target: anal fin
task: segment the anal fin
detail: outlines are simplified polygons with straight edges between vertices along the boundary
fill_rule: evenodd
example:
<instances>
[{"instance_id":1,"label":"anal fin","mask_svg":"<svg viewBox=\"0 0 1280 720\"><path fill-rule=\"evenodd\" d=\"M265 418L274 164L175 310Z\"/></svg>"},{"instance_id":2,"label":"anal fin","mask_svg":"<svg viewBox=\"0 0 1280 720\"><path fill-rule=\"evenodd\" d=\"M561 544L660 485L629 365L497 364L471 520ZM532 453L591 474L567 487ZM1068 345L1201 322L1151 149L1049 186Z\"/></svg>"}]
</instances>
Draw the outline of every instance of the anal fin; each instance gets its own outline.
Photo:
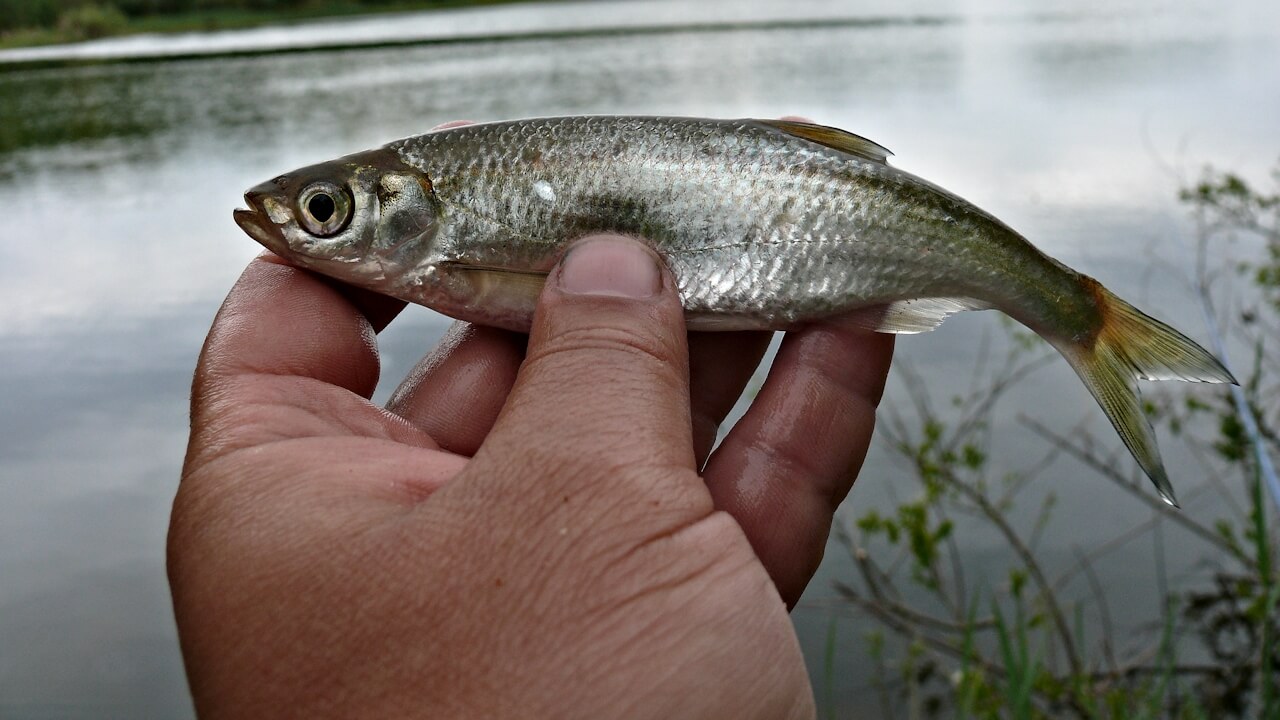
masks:
<instances>
[{"instance_id":1,"label":"anal fin","mask_svg":"<svg viewBox=\"0 0 1280 720\"><path fill-rule=\"evenodd\" d=\"M948 317L961 311L990 309L988 304L969 298L920 298L897 301L857 311L847 316L847 321L855 325L879 332L897 334L915 334L930 331L936 328Z\"/></svg>"}]
</instances>

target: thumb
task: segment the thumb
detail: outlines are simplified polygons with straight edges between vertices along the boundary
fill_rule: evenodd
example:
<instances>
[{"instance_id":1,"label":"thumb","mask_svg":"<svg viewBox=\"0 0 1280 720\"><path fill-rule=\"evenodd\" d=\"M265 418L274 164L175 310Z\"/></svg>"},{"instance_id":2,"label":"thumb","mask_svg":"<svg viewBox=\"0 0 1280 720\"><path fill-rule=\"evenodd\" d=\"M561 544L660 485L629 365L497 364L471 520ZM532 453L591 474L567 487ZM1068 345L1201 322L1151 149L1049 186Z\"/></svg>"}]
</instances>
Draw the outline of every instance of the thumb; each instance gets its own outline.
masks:
<instances>
[{"instance_id":1,"label":"thumb","mask_svg":"<svg viewBox=\"0 0 1280 720\"><path fill-rule=\"evenodd\" d=\"M535 470L562 483L583 483L604 477L651 475L654 468L694 470L688 383L688 349L682 309L672 278L652 252L637 240L605 235L580 240L549 275L534 317L526 357L505 407L474 462L483 466L495 458L519 458L524 472L497 474L514 480Z\"/></svg>"}]
</instances>

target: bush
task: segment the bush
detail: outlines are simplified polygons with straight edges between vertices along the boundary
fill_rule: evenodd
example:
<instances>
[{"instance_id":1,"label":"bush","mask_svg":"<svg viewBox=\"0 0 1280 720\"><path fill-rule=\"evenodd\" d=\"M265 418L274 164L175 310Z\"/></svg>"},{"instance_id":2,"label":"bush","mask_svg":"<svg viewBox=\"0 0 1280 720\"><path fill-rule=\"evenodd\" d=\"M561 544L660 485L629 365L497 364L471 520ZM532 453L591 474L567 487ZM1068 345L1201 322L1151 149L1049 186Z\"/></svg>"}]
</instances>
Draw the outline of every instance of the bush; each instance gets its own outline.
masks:
<instances>
[{"instance_id":1,"label":"bush","mask_svg":"<svg viewBox=\"0 0 1280 720\"><path fill-rule=\"evenodd\" d=\"M127 18L119 9L110 4L98 5L90 4L64 11L58 19L57 29L69 39L76 40L94 39L118 34L124 31L127 25Z\"/></svg>"},{"instance_id":2,"label":"bush","mask_svg":"<svg viewBox=\"0 0 1280 720\"><path fill-rule=\"evenodd\" d=\"M63 3L58 0L0 0L0 33L6 33L11 31L38 28L49 28L53 26L63 8Z\"/></svg>"},{"instance_id":3,"label":"bush","mask_svg":"<svg viewBox=\"0 0 1280 720\"><path fill-rule=\"evenodd\" d=\"M1201 263L1194 283L1215 334L1231 337L1254 353L1236 362L1242 388L1195 395L1152 393L1148 402L1152 422L1195 450L1207 491L1233 498L1219 507L1226 517L1172 510L1150 492L1145 479L1120 469L1104 444L1081 428L1065 436L1024 417L1021 424L1045 442L1042 458L1030 468L1007 474L990 465L993 408L1007 390L1054 356L1015 333L1005 362L992 365L971 394L956 397L946 412L930 400L925 383L902 360L894 364L908 386L915 415L883 406L878 431L904 464L918 492L895 507L867 510L852 523L834 527L851 552L857 574L835 585L854 610L880 621L867 645L883 707L906 706L912 717L1125 720L1132 718L1280 718L1280 541L1271 487L1280 488L1266 459L1280 453L1280 262L1280 164L1276 164L1274 190L1260 190L1234 174L1211 171L1180 195L1192 211ZM1038 507L1014 514L1015 500L1033 478L1061 456L1115 484L1152 508L1153 519L1109 538L1085 537L1073 561L1060 553L1038 552L1038 539L1053 517L1054 494L1046 494ZM1124 595L1103 587L1092 566L1127 540L1150 532L1158 542L1155 560L1165 578L1163 533L1187 533L1206 548L1191 569L1170 578L1162 602L1151 604L1152 624L1116 633L1107 601ZM1003 541L1008 570L973 578L957 536L978 530ZM1214 291L1239 276L1252 286L1249 292L1234 291L1230 313L1213 311ZM1249 262L1234 261L1229 246L1248 242ZM890 633L903 642L889 647ZM956 526L959 517L978 521Z\"/></svg>"}]
</instances>

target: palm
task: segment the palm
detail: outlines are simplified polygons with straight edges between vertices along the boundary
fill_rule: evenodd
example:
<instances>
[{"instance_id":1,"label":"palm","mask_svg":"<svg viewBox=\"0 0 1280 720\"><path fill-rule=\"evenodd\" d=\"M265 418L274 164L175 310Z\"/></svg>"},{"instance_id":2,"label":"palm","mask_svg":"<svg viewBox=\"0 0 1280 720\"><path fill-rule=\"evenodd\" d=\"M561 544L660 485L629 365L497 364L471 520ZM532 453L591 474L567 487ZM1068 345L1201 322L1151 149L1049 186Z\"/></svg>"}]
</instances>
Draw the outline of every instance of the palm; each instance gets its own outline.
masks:
<instances>
[{"instance_id":1,"label":"palm","mask_svg":"<svg viewBox=\"0 0 1280 720\"><path fill-rule=\"evenodd\" d=\"M187 475L231 450L253 448L267 456L282 476L328 477L351 490L386 492L387 482L420 499L457 474L481 445L500 414L524 357L525 336L458 323L401 384L384 410L369 402L380 374L374 333L392 320L404 304L366 291L336 287L269 256L261 257L226 303L207 344L198 373L221 379L219 392L206 400L199 383L193 392L193 426L205 412L222 417L216 442L192 444ZM796 601L821 557L831 513L845 494L866 451L892 348L892 337L830 325L789 334L750 410L710 458L719 423L733 406L768 345L767 333L702 333L689 336L692 431L696 461L717 504L739 520L789 605ZM779 529L779 518L794 527Z\"/></svg>"},{"instance_id":2,"label":"palm","mask_svg":"<svg viewBox=\"0 0 1280 720\"><path fill-rule=\"evenodd\" d=\"M251 265L214 323L193 386L191 443L170 530L170 573L183 648L199 708L236 717L267 714L286 698L299 712L378 707L386 715L409 715L431 706L446 716L466 713L556 715L566 701L608 712L620 693L644 689L617 685L627 678L688 685L665 711L737 709L778 716L807 707L803 663L781 602L795 603L821 557L831 518L865 452L891 349L890 340L832 324L789 335L753 405L712 456L715 433L765 351L769 335L721 333L685 338L673 294L648 322L665 344L643 352L607 333L579 344L600 319L588 313L584 332L566 332L558 345L545 328L532 338L458 323L381 408L369 402L380 372L374 334L400 310L397 302L330 285L267 257ZM543 709L502 705L537 696L549 703ZM547 695L546 688L572 688L582 696ZM602 316L628 322L605 302ZM610 430L599 419L631 417ZM504 693L486 684L501 675Z\"/></svg>"}]
</instances>

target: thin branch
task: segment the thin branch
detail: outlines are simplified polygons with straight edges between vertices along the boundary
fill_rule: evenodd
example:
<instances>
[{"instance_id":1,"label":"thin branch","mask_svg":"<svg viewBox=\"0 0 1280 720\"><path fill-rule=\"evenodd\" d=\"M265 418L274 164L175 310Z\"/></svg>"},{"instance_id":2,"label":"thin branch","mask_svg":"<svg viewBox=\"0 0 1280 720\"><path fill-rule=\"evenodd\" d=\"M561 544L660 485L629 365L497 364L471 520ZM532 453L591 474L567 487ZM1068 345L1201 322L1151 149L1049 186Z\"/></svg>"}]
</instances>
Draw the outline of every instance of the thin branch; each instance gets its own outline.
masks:
<instances>
[{"instance_id":1,"label":"thin branch","mask_svg":"<svg viewBox=\"0 0 1280 720\"><path fill-rule=\"evenodd\" d=\"M1021 420L1037 434L1046 439L1057 444L1068 454L1115 483L1157 512L1173 521L1207 542L1230 554L1251 567L1255 564L1246 556L1241 556L1238 551L1213 531L1192 519L1188 515L1168 506L1163 502L1127 480L1116 471L1114 462L1098 457L1091 452L1078 447L1068 439L1058 435L1030 417L1020 416Z\"/></svg>"},{"instance_id":2,"label":"thin branch","mask_svg":"<svg viewBox=\"0 0 1280 720\"><path fill-rule=\"evenodd\" d=\"M993 618L978 619L971 622L955 622L918 611L901 602L895 602L879 597L865 598L853 587L838 581L834 585L836 591L846 598L861 597L863 602L876 603L886 612L891 613L909 623L932 628L943 632L961 634L970 630L991 630L997 626Z\"/></svg>"},{"instance_id":3,"label":"thin branch","mask_svg":"<svg viewBox=\"0 0 1280 720\"><path fill-rule=\"evenodd\" d=\"M947 470L942 475L947 478L950 484L975 503L983 513L1001 533L1024 565L1033 581L1039 589L1039 599L1044 602L1049 611L1063 644L1063 648L1073 673L1078 675L1082 670L1082 664L1064 614L1037 560L999 509L992 505L982 493L962 482Z\"/></svg>"},{"instance_id":4,"label":"thin branch","mask_svg":"<svg viewBox=\"0 0 1280 720\"><path fill-rule=\"evenodd\" d=\"M979 655L967 652L964 647L927 633L921 633L909 623L888 610L884 598L875 594L876 590L872 589L873 598L865 597L855 591L843 597L874 615L891 629L906 638L918 639L937 652L962 660L966 660L981 666L987 672L997 677L1005 677L1005 671ZM855 558L860 565L869 562L869 556L864 552ZM863 570L864 576L876 574L876 569L866 566Z\"/></svg>"},{"instance_id":5,"label":"thin branch","mask_svg":"<svg viewBox=\"0 0 1280 720\"><path fill-rule=\"evenodd\" d=\"M1203 473L1218 491L1217 495L1231 510L1235 514L1237 521L1243 521L1246 517L1246 512L1237 501L1234 495L1233 488L1228 487L1221 473L1210 471L1209 452L1201 442L1188 441L1184 445L1197 461Z\"/></svg>"},{"instance_id":6,"label":"thin branch","mask_svg":"<svg viewBox=\"0 0 1280 720\"><path fill-rule=\"evenodd\" d=\"M1055 591L1061 591L1078 574L1084 571L1083 562L1091 563L1129 543L1133 540L1146 534L1154 525L1159 520L1159 516L1155 516L1148 520L1143 522L1131 528L1102 544L1081 555L1077 563L1064 571L1054 579L1053 584Z\"/></svg>"},{"instance_id":7,"label":"thin branch","mask_svg":"<svg viewBox=\"0 0 1280 720\"><path fill-rule=\"evenodd\" d=\"M949 533L946 540L951 566L953 570L952 575L955 597L954 608L955 617L962 623L965 619L964 609L969 606L964 566L955 533Z\"/></svg>"},{"instance_id":8,"label":"thin branch","mask_svg":"<svg viewBox=\"0 0 1280 720\"><path fill-rule=\"evenodd\" d=\"M1115 636L1114 626L1106 596L1098 579L1092 568L1092 563L1084 559L1082 554L1077 546L1073 546L1072 550L1078 561L1082 566L1099 610L1103 631L1102 646L1105 659L1112 672L1116 671L1118 665L1110 639Z\"/></svg>"},{"instance_id":9,"label":"thin branch","mask_svg":"<svg viewBox=\"0 0 1280 720\"><path fill-rule=\"evenodd\" d=\"M1054 361L1054 355L1046 354L1015 367L1016 353L1011 353L1007 356L1005 365L997 374L997 379L982 395L981 399L974 398L960 420L953 442L946 447L954 452L961 438L967 439L969 433L982 419L990 416L993 407L1004 394L1031 374Z\"/></svg>"},{"instance_id":10,"label":"thin branch","mask_svg":"<svg viewBox=\"0 0 1280 720\"><path fill-rule=\"evenodd\" d=\"M1167 673L1178 675L1216 675L1221 674L1223 670L1222 666L1207 664L1184 664L1171 666L1165 665L1139 665L1127 667L1113 672L1096 672L1090 673L1084 676L1094 681L1105 680L1113 680L1121 678L1129 678L1141 675L1157 675Z\"/></svg>"}]
</instances>

